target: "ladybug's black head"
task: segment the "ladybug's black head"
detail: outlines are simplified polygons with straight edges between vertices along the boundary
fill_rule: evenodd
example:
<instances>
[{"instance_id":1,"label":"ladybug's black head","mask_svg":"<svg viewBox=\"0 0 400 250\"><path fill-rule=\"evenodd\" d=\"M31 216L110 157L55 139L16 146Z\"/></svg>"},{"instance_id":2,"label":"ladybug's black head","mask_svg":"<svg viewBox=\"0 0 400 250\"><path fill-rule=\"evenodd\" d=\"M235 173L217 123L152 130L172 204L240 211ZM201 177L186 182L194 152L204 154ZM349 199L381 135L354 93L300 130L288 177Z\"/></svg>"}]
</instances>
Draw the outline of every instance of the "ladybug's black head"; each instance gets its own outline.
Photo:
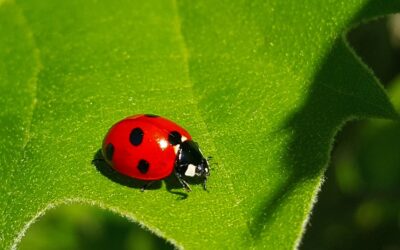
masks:
<instances>
[{"instance_id":1,"label":"ladybug's black head","mask_svg":"<svg viewBox=\"0 0 400 250\"><path fill-rule=\"evenodd\" d=\"M192 140L187 140L181 143L180 142L177 159L176 165L177 163L177 171L182 175L191 177L198 176L205 178L204 183L205 187L205 182L210 173L209 172L209 162L205 159L196 142Z\"/></svg>"}]
</instances>

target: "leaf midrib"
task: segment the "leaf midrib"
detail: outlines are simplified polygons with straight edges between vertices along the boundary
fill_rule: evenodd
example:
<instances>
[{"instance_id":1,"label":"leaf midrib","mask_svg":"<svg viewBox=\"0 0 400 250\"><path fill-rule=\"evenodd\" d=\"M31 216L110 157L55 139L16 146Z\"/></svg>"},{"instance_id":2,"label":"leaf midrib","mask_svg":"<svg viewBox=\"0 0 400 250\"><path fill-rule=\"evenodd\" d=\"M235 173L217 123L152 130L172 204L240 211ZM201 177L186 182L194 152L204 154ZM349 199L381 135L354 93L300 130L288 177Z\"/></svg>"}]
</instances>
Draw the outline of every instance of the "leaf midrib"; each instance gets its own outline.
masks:
<instances>
[{"instance_id":1,"label":"leaf midrib","mask_svg":"<svg viewBox=\"0 0 400 250\"><path fill-rule=\"evenodd\" d=\"M34 72L31 78L28 82L32 91L32 99L29 116L27 120L27 124L25 132L25 136L21 150L21 161L25 156L25 149L29 143L31 139L32 119L33 121L34 114L36 110L38 100L37 99L38 77L43 67L39 49L35 40L33 31L28 24L26 17L23 11L15 1L16 0L10 0L10 4L13 4L18 10L18 15L20 18L21 22L24 26L25 30L27 33L28 42L30 42L33 49L32 53L34 57L36 67L34 68ZM0 0L0 9L6 0L2 2Z\"/></svg>"},{"instance_id":2,"label":"leaf midrib","mask_svg":"<svg viewBox=\"0 0 400 250\"><path fill-rule=\"evenodd\" d=\"M210 130L205 121L202 117L201 113L201 109L199 107L199 99L195 98L194 89L194 85L191 74L190 69L190 54L189 49L187 45L187 39L184 34L182 30L182 20L178 5L177 0L171 0L175 14L175 30L178 37L179 37L180 45L183 56L186 78L190 86L190 95L191 95L189 99L194 100L194 104L197 108L196 113L197 120L200 122L202 127L204 127L207 134L211 139L211 150L216 155L212 157L218 159L218 155L215 144L214 145L215 138L213 134ZM230 172L226 171L225 173L229 180L229 186L232 192L234 200L232 204L238 204L242 202L242 199L238 196L238 191L235 187L234 183L232 180L232 176ZM246 225L247 231L246 233L249 239L251 236L249 225L246 221L246 217L244 212L242 208L240 208L241 217L241 221L245 223ZM253 241L251 244L254 245Z\"/></svg>"}]
</instances>

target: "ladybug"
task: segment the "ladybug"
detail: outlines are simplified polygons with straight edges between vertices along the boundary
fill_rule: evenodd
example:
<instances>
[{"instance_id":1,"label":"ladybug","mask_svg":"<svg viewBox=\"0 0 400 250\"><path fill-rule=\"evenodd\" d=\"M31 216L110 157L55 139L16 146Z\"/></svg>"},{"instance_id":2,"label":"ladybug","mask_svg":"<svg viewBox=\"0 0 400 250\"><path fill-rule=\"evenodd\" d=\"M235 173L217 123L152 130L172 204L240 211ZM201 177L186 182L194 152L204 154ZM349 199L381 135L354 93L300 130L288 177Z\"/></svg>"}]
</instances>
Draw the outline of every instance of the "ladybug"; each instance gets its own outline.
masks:
<instances>
[{"instance_id":1,"label":"ladybug","mask_svg":"<svg viewBox=\"0 0 400 250\"><path fill-rule=\"evenodd\" d=\"M204 157L199 147L198 143L195 142L187 131L175 123L165 118L156 115L144 114L139 114L128 117L118 122L110 128L104 139L102 147L102 153L105 160L112 168L121 173L130 177L141 180L150 181L140 189L143 191L154 181L161 180L169 176L173 173L186 191L191 191L189 184L182 177L196 177L204 178L203 185L205 191L207 178L210 175L208 159Z\"/></svg>"}]
</instances>

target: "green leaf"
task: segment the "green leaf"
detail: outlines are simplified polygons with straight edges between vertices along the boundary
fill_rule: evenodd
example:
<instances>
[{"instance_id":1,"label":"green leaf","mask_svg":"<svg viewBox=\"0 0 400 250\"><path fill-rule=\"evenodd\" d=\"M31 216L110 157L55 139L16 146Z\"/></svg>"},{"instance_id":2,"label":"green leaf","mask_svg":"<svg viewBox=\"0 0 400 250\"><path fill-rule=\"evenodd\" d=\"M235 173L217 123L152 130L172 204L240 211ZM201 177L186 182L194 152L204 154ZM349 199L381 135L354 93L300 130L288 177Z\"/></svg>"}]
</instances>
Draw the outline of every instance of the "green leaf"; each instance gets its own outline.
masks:
<instances>
[{"instance_id":1,"label":"green leaf","mask_svg":"<svg viewBox=\"0 0 400 250\"><path fill-rule=\"evenodd\" d=\"M0 3L0 21L1 155L0 248L15 246L31 223L48 209L62 203L88 203L109 209L138 222L178 246L189 249L252 248L268 249L291 248L298 244L320 185L334 134L344 121L356 117L379 117L397 119L397 114L372 73L355 58L342 37L348 28L362 20L400 10L400 1L335 1L186 1L59 1L5 0ZM185 200L163 188L142 193L137 189L112 181L101 174L91 163L109 127L118 120L136 113L157 113L182 124L200 144L206 155L213 155L215 163L209 182L209 192L204 192L198 184Z\"/></svg>"}]
</instances>

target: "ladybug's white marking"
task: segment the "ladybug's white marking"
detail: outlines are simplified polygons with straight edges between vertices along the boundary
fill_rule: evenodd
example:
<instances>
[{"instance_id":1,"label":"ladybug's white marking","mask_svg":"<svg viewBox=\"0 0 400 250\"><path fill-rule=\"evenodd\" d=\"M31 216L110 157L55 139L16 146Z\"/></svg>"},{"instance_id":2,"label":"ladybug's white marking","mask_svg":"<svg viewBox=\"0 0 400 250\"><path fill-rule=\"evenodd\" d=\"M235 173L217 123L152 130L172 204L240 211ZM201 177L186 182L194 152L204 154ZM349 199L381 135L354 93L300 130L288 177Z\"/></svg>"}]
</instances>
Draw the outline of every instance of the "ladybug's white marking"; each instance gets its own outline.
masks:
<instances>
[{"instance_id":1,"label":"ladybug's white marking","mask_svg":"<svg viewBox=\"0 0 400 250\"><path fill-rule=\"evenodd\" d=\"M187 169L185 173L186 176L190 176L191 177L195 176L195 172L196 166L192 165L194 164L189 164Z\"/></svg>"},{"instance_id":2,"label":"ladybug's white marking","mask_svg":"<svg viewBox=\"0 0 400 250\"><path fill-rule=\"evenodd\" d=\"M162 139L159 141L160 148L163 150L167 148L168 146L168 142L166 140Z\"/></svg>"},{"instance_id":3,"label":"ladybug's white marking","mask_svg":"<svg viewBox=\"0 0 400 250\"><path fill-rule=\"evenodd\" d=\"M181 140L183 142L187 140L187 137L183 136L182 135Z\"/></svg>"},{"instance_id":4,"label":"ladybug's white marking","mask_svg":"<svg viewBox=\"0 0 400 250\"><path fill-rule=\"evenodd\" d=\"M179 150L179 144L174 146L173 146L175 154L177 154Z\"/></svg>"}]
</instances>

